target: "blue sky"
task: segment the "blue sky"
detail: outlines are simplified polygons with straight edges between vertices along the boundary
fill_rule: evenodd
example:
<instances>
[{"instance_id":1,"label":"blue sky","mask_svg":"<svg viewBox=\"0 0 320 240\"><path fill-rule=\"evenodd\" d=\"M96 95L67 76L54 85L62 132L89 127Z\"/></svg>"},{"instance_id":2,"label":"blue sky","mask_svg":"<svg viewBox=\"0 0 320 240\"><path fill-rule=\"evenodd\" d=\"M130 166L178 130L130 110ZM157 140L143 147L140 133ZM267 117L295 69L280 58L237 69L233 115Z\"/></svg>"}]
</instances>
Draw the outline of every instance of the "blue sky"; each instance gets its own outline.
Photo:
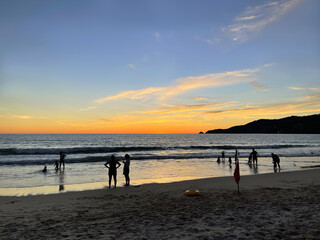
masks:
<instances>
[{"instance_id":1,"label":"blue sky","mask_svg":"<svg viewBox=\"0 0 320 240\"><path fill-rule=\"evenodd\" d=\"M284 0L262 1L245 0L211 1L41 1L11 1L1 0L0 5L0 110L1 132L56 132L154 133L193 132L241 124L260 118L277 118L292 115L305 115L319 113L320 71L320 2L316 0Z\"/></svg>"}]
</instances>

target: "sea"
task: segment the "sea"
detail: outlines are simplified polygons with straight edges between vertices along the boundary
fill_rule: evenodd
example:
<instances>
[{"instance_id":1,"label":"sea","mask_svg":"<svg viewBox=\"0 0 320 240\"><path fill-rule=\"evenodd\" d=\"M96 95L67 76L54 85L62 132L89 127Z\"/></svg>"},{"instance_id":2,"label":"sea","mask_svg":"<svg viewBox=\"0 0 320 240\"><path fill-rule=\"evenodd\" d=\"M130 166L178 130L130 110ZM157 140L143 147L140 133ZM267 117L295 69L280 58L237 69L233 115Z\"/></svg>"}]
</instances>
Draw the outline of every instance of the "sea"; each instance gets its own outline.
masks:
<instances>
[{"instance_id":1,"label":"sea","mask_svg":"<svg viewBox=\"0 0 320 240\"><path fill-rule=\"evenodd\" d=\"M43 194L52 194L70 191L78 191L104 188L108 188L108 172L104 165L113 154L122 165L118 170L118 187L123 187L125 180L122 174L124 155L128 153L131 157L130 173L131 185L136 186L149 183L163 183L212 177L232 176L235 168L234 160L236 148L239 152L240 175L250 175L268 173L279 174L279 169L273 169L271 153L277 154L280 158L281 172L301 170L320 165L320 134L0 134L0 196L19 196ZM65 169L56 171L54 164L59 158L60 151L66 154ZM248 164L248 157L253 148L258 152L259 156L257 166ZM227 159L217 164L217 159L223 150ZM49 170L45 173L41 172L45 166ZM227 163L230 156L233 164Z\"/></svg>"}]
</instances>

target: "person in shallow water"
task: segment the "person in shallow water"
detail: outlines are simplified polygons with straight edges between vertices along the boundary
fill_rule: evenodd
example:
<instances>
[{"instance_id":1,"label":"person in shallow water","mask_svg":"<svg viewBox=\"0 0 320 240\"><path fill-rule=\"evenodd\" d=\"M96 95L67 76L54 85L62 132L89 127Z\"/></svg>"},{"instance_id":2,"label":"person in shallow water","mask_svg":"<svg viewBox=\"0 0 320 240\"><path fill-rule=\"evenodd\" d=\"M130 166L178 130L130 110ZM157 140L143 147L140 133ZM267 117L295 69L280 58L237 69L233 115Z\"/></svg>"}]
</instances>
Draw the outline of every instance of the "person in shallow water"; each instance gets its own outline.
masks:
<instances>
[{"instance_id":1,"label":"person in shallow water","mask_svg":"<svg viewBox=\"0 0 320 240\"><path fill-rule=\"evenodd\" d=\"M225 159L225 151L222 151L221 154L222 158L221 156L221 159L224 163Z\"/></svg>"},{"instance_id":2,"label":"person in shallow water","mask_svg":"<svg viewBox=\"0 0 320 240\"><path fill-rule=\"evenodd\" d=\"M55 164L55 170L58 171L59 167L59 163L56 159Z\"/></svg>"},{"instance_id":3,"label":"person in shallow water","mask_svg":"<svg viewBox=\"0 0 320 240\"><path fill-rule=\"evenodd\" d=\"M62 152L58 153L60 154L60 168L61 170L61 165L63 165L63 170L65 167L65 161L64 161L66 156L67 155Z\"/></svg>"},{"instance_id":4,"label":"person in shallow water","mask_svg":"<svg viewBox=\"0 0 320 240\"><path fill-rule=\"evenodd\" d=\"M125 175L125 182L126 180L125 186L129 186L130 184L130 179L129 174L130 168L129 170L130 164L130 155L126 154L125 155L125 161L123 161L124 165L123 172L124 177Z\"/></svg>"},{"instance_id":5,"label":"person in shallow water","mask_svg":"<svg viewBox=\"0 0 320 240\"><path fill-rule=\"evenodd\" d=\"M109 176L109 188L111 187L111 183L112 177L113 175L114 181L114 185L116 189L117 177L117 168L118 168L122 165L116 160L114 155L111 155L111 159L104 164L109 170L108 174Z\"/></svg>"},{"instance_id":6,"label":"person in shallow water","mask_svg":"<svg viewBox=\"0 0 320 240\"><path fill-rule=\"evenodd\" d=\"M253 165L255 162L257 164L259 154L258 156L258 154L253 147L251 154L252 156Z\"/></svg>"},{"instance_id":7,"label":"person in shallow water","mask_svg":"<svg viewBox=\"0 0 320 240\"><path fill-rule=\"evenodd\" d=\"M46 165L42 171L44 173L48 172L47 171L47 167Z\"/></svg>"}]
</instances>

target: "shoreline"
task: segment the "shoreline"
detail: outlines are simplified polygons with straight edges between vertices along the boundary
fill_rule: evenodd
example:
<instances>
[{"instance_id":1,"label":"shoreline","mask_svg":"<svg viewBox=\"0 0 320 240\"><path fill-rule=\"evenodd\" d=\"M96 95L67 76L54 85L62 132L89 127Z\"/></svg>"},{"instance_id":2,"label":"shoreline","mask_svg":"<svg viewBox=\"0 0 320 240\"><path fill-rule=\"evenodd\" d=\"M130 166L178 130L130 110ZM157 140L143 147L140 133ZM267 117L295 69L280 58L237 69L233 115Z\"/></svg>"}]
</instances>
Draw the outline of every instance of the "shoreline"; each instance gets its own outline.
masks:
<instances>
[{"instance_id":1,"label":"shoreline","mask_svg":"<svg viewBox=\"0 0 320 240\"><path fill-rule=\"evenodd\" d=\"M237 195L237 185L232 177L209 178L169 183L157 183L145 184L138 187L126 187L83 191L58 194L17 197L0 197L0 203L2 207L0 214L0 238L11 239L25 238L30 239L56 238L75 239L184 239L233 239L237 238L250 239L270 239L297 238L317 239L320 233L320 202L320 169L312 169L292 172L273 173L245 176L241 176L240 183L240 196ZM200 196L190 197L183 195L186 189L196 189L200 190Z\"/></svg>"},{"instance_id":2,"label":"shoreline","mask_svg":"<svg viewBox=\"0 0 320 240\"><path fill-rule=\"evenodd\" d=\"M0 197L17 197L34 196L43 195L62 194L70 192L78 192L99 190L108 189L108 185L107 180L103 182L80 183L76 184L61 184L41 186L25 187L9 188L0 188ZM181 182L198 180L203 179L229 178L233 176L201 177L193 177L176 177L161 179L141 179L132 181L132 187L137 186L141 186L151 184L164 184L177 183ZM320 168L320 165L316 165L312 166L302 166L301 169L281 172L281 173L292 172L306 171L307 170ZM273 173L260 173L258 174L243 175L240 177L254 176L268 174L275 174ZM117 188L121 188L126 187L121 183L124 181L118 181L118 185ZM113 181L112 186L113 188Z\"/></svg>"}]
</instances>

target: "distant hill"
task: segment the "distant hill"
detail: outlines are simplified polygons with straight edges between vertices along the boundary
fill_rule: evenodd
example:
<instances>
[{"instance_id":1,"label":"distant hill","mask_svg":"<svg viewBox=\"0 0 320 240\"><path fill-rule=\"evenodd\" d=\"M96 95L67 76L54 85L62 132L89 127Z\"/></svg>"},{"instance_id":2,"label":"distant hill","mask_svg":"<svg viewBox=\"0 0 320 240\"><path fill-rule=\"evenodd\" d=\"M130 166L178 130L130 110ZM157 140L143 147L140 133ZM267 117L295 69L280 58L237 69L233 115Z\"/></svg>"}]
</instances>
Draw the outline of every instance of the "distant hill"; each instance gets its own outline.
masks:
<instances>
[{"instance_id":1,"label":"distant hill","mask_svg":"<svg viewBox=\"0 0 320 240\"><path fill-rule=\"evenodd\" d=\"M307 134L305 133L314 134L320 134L320 114L315 114L317 115L303 116L302 117L294 116L288 117L280 119L262 119L254 121L244 125L239 126L235 126L227 129L220 129L210 130L206 132L206 134L219 133L282 133L295 134L293 133L302 134Z\"/></svg>"}]
</instances>

